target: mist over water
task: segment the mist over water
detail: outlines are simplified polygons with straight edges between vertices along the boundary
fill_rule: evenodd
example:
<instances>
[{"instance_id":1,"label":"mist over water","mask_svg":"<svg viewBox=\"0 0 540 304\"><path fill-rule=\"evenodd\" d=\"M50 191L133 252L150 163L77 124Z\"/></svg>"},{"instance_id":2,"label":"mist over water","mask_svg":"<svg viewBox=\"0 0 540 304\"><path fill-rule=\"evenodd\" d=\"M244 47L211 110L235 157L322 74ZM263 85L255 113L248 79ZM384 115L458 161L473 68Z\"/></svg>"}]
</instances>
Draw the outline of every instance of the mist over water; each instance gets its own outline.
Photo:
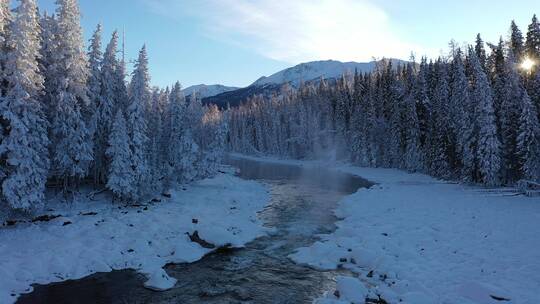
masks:
<instances>
[{"instance_id":1,"label":"mist over water","mask_svg":"<svg viewBox=\"0 0 540 304\"><path fill-rule=\"evenodd\" d=\"M225 162L239 169L238 175L243 179L257 180L266 184L271 194L271 203L258 215L266 227L272 228L273 232L248 243L245 248L212 253L198 262L188 264L168 265L165 269L169 275L178 279L178 284L171 290L159 293L153 292L143 288L144 278L133 271L128 270L94 275L84 279L45 286L37 286L32 294L22 297L18 303L196 303L309 303L324 292L333 288L335 284L334 279L341 271L322 272L292 262L288 256L298 248L311 245L318 239L316 235L334 232L337 219L332 212L343 197L371 184L363 179L323 168L308 168L242 159L230 158Z\"/></svg>"},{"instance_id":2,"label":"mist over water","mask_svg":"<svg viewBox=\"0 0 540 304\"><path fill-rule=\"evenodd\" d=\"M228 158L226 162L239 169L238 175L245 179L261 180L270 182L275 181L287 181L306 186L316 187L320 187L326 190L346 193L351 194L355 192L360 188L370 185L370 182L359 177L354 176L342 173L322 167L307 167L269 162L249 160L247 159Z\"/></svg>"}]
</instances>

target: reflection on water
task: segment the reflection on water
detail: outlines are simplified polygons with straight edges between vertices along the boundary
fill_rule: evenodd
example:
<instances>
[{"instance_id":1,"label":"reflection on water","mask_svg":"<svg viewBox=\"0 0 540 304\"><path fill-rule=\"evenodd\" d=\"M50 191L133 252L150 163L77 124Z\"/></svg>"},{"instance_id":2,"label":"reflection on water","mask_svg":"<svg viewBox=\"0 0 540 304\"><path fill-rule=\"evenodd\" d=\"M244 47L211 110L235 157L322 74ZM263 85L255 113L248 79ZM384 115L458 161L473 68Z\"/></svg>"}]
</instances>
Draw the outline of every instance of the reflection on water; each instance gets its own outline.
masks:
<instances>
[{"instance_id":1,"label":"reflection on water","mask_svg":"<svg viewBox=\"0 0 540 304\"><path fill-rule=\"evenodd\" d=\"M239 176L246 179L250 179L272 181L281 181L287 183L291 182L308 186L319 187L329 191L336 192L340 194L351 194L355 192L360 188L371 186L370 182L358 177L327 169L323 167L312 167L304 168L299 166L257 161L244 159L231 158L226 161L235 167L240 168Z\"/></svg>"},{"instance_id":2,"label":"reflection on water","mask_svg":"<svg viewBox=\"0 0 540 304\"><path fill-rule=\"evenodd\" d=\"M340 199L362 187L367 187L371 184L363 179L321 168L308 169L292 166L238 159L228 159L228 163L240 169L239 177L260 180L269 186L271 193L271 202L259 215L266 226L274 228L274 233L257 239L250 243L243 249L214 253L207 256L200 261L190 264L168 265L166 269L168 274L178 279L178 284L171 290L159 293L147 290L142 287L143 278L133 271L120 271L103 274L97 274L81 280L36 287L34 292L21 298L19 303L237 303L309 303L324 291L333 287L336 272L322 272L292 263L287 257L297 248L310 245L317 240L316 234L333 232L336 219L332 212Z\"/></svg>"}]
</instances>

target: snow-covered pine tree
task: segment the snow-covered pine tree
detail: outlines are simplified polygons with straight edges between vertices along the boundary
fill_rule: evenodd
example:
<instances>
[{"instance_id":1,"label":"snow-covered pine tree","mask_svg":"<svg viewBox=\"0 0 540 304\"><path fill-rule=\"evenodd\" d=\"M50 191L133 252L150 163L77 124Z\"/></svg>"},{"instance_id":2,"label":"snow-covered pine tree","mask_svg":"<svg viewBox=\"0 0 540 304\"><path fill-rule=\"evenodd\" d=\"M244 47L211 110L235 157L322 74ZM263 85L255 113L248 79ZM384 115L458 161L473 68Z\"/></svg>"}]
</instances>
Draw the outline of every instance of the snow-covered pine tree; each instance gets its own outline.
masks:
<instances>
[{"instance_id":1,"label":"snow-covered pine tree","mask_svg":"<svg viewBox=\"0 0 540 304\"><path fill-rule=\"evenodd\" d=\"M499 133L501 141L502 160L501 173L504 183L510 183L514 182L519 178L520 172L519 159L516 157L517 141L519 125L519 119L521 112L521 108L525 102L522 98L530 99L523 86L519 72L517 70L518 65L511 50L509 50L507 58L504 64L504 70L500 77L503 85L502 90L498 93L498 97L501 101L499 115Z\"/></svg>"},{"instance_id":2,"label":"snow-covered pine tree","mask_svg":"<svg viewBox=\"0 0 540 304\"><path fill-rule=\"evenodd\" d=\"M104 153L98 150L104 148L100 144L100 139L97 138L98 134L99 107L103 102L102 94L101 71L101 66L103 59L103 54L101 48L101 41L102 27L99 23L92 36L88 49L89 76L87 84L88 88L89 104L88 108L89 110L87 124L91 134L93 135L94 146L94 159L92 169L92 175L96 184L100 182L100 167L102 167L101 160L98 163L98 157Z\"/></svg>"},{"instance_id":3,"label":"snow-covered pine tree","mask_svg":"<svg viewBox=\"0 0 540 304\"><path fill-rule=\"evenodd\" d=\"M201 170L200 177L207 177L215 175L218 170L218 166L221 162L224 151L223 148L225 144L225 138L227 131L227 121L216 105L207 106L203 119L204 137L204 144L201 148L204 154L204 160L205 166ZM270 109L265 112L270 116L272 112ZM271 152L273 151L273 147L268 147ZM268 133L268 137L272 135L272 133Z\"/></svg>"},{"instance_id":4,"label":"snow-covered pine tree","mask_svg":"<svg viewBox=\"0 0 540 304\"><path fill-rule=\"evenodd\" d=\"M540 181L540 126L535 108L525 90L523 91L522 102L522 110L519 119L519 134L517 140L517 146L518 154L521 160L521 169L524 178L535 181Z\"/></svg>"},{"instance_id":5,"label":"snow-covered pine tree","mask_svg":"<svg viewBox=\"0 0 540 304\"><path fill-rule=\"evenodd\" d=\"M383 74L383 84L382 88L383 92L383 106L384 116L386 120L387 139L385 140L386 152L385 166L390 167L399 167L401 155L400 154L402 144L401 143L401 117L400 108L402 104L402 100L404 95L404 87L401 79L398 79L391 61L388 61Z\"/></svg>"},{"instance_id":6,"label":"snow-covered pine tree","mask_svg":"<svg viewBox=\"0 0 540 304\"><path fill-rule=\"evenodd\" d=\"M57 51L57 41L56 37L57 33L57 24L55 16L46 13L40 18L41 36L41 40L40 57L38 61L40 65L40 69L44 78L44 85L45 89L42 98L41 97L44 108L44 110L50 122L52 120L53 102L55 99L55 91L58 86L57 67L58 57L59 53Z\"/></svg>"},{"instance_id":7,"label":"snow-covered pine tree","mask_svg":"<svg viewBox=\"0 0 540 304\"><path fill-rule=\"evenodd\" d=\"M9 0L0 0L0 96L5 96L6 91L7 87L7 82L5 72L5 67L7 59L8 47L7 43L10 31L11 22L13 17L9 6L10 2Z\"/></svg>"},{"instance_id":8,"label":"snow-covered pine tree","mask_svg":"<svg viewBox=\"0 0 540 304\"><path fill-rule=\"evenodd\" d=\"M505 89L506 73L506 59L504 54L505 52L505 44L501 36L498 45L491 45L492 51L489 58L489 69L488 78L489 76L491 81L493 92L493 96L494 106L496 117L497 126L500 126L501 110L501 106L503 102L503 98Z\"/></svg>"},{"instance_id":9,"label":"snow-covered pine tree","mask_svg":"<svg viewBox=\"0 0 540 304\"><path fill-rule=\"evenodd\" d=\"M450 82L449 86L450 90L449 105L449 111L450 129L452 133L453 150L450 159L451 166L460 176L462 171L464 147L466 142L466 130L470 119L469 110L471 106L468 88L468 81L465 72L465 68L462 57L463 55L461 49L456 49L454 54L450 72Z\"/></svg>"},{"instance_id":10,"label":"snow-covered pine tree","mask_svg":"<svg viewBox=\"0 0 540 304\"><path fill-rule=\"evenodd\" d=\"M405 87L406 91L403 101L403 121L404 125L403 128L405 136L404 168L411 172L423 171L424 167L424 158L420 144L420 126L417 114L417 111L415 95L415 81L413 67L417 63L409 63L407 66L405 75L406 85Z\"/></svg>"},{"instance_id":11,"label":"snow-covered pine tree","mask_svg":"<svg viewBox=\"0 0 540 304\"><path fill-rule=\"evenodd\" d=\"M127 110L127 123L128 133L130 137L132 156L132 167L137 187L137 195L134 197L138 198L146 192L145 186L148 176L149 170L147 160L147 147L148 139L147 134L146 109L146 105L150 103L149 100L151 98L150 87L150 80L148 72L148 60L145 46L140 50L138 59L135 64L130 89L129 104Z\"/></svg>"},{"instance_id":12,"label":"snow-covered pine tree","mask_svg":"<svg viewBox=\"0 0 540 304\"><path fill-rule=\"evenodd\" d=\"M161 89L159 93L159 106L161 110L161 123L160 140L158 149L161 155L162 165L165 171L167 169L168 155L169 144L171 127L170 122L170 97L171 95L169 86L164 89Z\"/></svg>"},{"instance_id":13,"label":"snow-covered pine tree","mask_svg":"<svg viewBox=\"0 0 540 304\"><path fill-rule=\"evenodd\" d=\"M8 0L0 0L0 98L4 98L7 92L8 82L6 72L6 65L8 50L8 40L12 18L11 12L9 7L10 1ZM0 144L7 133L8 122L3 120L0 115ZM0 157L0 184L5 177L6 171L5 158Z\"/></svg>"},{"instance_id":14,"label":"snow-covered pine tree","mask_svg":"<svg viewBox=\"0 0 540 304\"><path fill-rule=\"evenodd\" d=\"M471 99L477 106L477 110L475 114L476 124L478 131L476 155L477 165L479 176L476 177L479 182L489 186L495 186L500 183L499 172L501 164L500 155L500 143L497 136L497 130L495 122L495 114L493 104L492 90L487 77L475 52L469 51L469 60L471 65L472 77Z\"/></svg>"},{"instance_id":15,"label":"snow-covered pine tree","mask_svg":"<svg viewBox=\"0 0 540 304\"><path fill-rule=\"evenodd\" d=\"M532 101L540 115L540 73L540 68L538 68L534 76L529 82L528 85L528 89L529 95Z\"/></svg>"},{"instance_id":16,"label":"snow-covered pine tree","mask_svg":"<svg viewBox=\"0 0 540 304\"><path fill-rule=\"evenodd\" d=\"M418 73L416 77L415 94L416 104L418 116L420 135L420 143L423 151L426 152L427 150L427 141L429 130L431 107L431 101L429 97L428 90L428 67L427 60L424 56L421 61Z\"/></svg>"},{"instance_id":17,"label":"snow-covered pine tree","mask_svg":"<svg viewBox=\"0 0 540 304\"><path fill-rule=\"evenodd\" d=\"M192 95L186 110L184 118L183 127L181 131L181 162L180 166L181 178L183 182L189 182L194 180L199 177L204 176L202 172L206 172L205 163L203 163L204 156L203 151L201 151L199 139L202 135L202 119L204 115L204 110L202 106L201 100L194 95Z\"/></svg>"},{"instance_id":18,"label":"snow-covered pine tree","mask_svg":"<svg viewBox=\"0 0 540 304\"><path fill-rule=\"evenodd\" d=\"M351 162L358 164L362 164L367 162L367 148L366 139L363 132L363 126L366 122L365 113L362 103L362 93L364 88L362 81L363 79L361 74L356 69L353 80L353 92L352 97L355 104L355 109L351 119Z\"/></svg>"},{"instance_id":19,"label":"snow-covered pine tree","mask_svg":"<svg viewBox=\"0 0 540 304\"><path fill-rule=\"evenodd\" d=\"M132 168L132 156L128 133L124 116L121 110L117 110L117 111L108 140L108 146L106 153L111 160L107 182L107 187L113 192L115 196L123 200L131 199L136 192L137 194L137 187Z\"/></svg>"},{"instance_id":20,"label":"snow-covered pine tree","mask_svg":"<svg viewBox=\"0 0 540 304\"><path fill-rule=\"evenodd\" d=\"M520 58L523 56L525 48L524 47L524 39L523 35L521 31L517 25L514 20L512 20L510 28L510 36L509 47L514 54L516 58Z\"/></svg>"},{"instance_id":21,"label":"snow-covered pine tree","mask_svg":"<svg viewBox=\"0 0 540 304\"><path fill-rule=\"evenodd\" d=\"M95 177L99 183L105 183L108 172L109 161L106 156L105 152L108 145L108 139L110 134L115 113L119 110L124 111L118 104L116 80L116 71L118 64L116 56L118 44L118 35L116 31L112 34L111 39L106 48L101 65L101 78L100 82L101 86L101 101L98 105L97 112L97 126L95 138L95 156L94 154Z\"/></svg>"},{"instance_id":22,"label":"snow-covered pine tree","mask_svg":"<svg viewBox=\"0 0 540 304\"><path fill-rule=\"evenodd\" d=\"M482 39L480 34L477 34L475 45L475 52L481 67L485 72L486 70L487 57L485 49L484 42Z\"/></svg>"},{"instance_id":23,"label":"snow-covered pine tree","mask_svg":"<svg viewBox=\"0 0 540 304\"><path fill-rule=\"evenodd\" d=\"M148 124L149 149L148 164L150 169L151 183L150 188L154 191L161 191L161 181L164 176L163 167L163 154L161 149L162 131L163 126L162 121L161 98L161 90L155 87L152 92L151 102L153 103L149 113Z\"/></svg>"},{"instance_id":24,"label":"snow-covered pine tree","mask_svg":"<svg viewBox=\"0 0 540 304\"><path fill-rule=\"evenodd\" d=\"M127 71L125 59L123 56L121 59L117 61L117 65L115 69L114 78L115 95L115 99L117 102L117 107L121 108L125 112L129 105L129 99L128 86L126 81L127 75Z\"/></svg>"},{"instance_id":25,"label":"snow-covered pine tree","mask_svg":"<svg viewBox=\"0 0 540 304\"><path fill-rule=\"evenodd\" d=\"M80 14L77 0L57 0L57 13L58 23L56 36L58 57L56 74L58 87L54 90L54 96L51 127L52 141L52 155L54 175L64 182L65 187L74 179L84 178L88 172L90 164L93 159L93 139L84 116L89 103L87 86L86 86L89 74L86 57L83 47L82 30L80 26Z\"/></svg>"},{"instance_id":26,"label":"snow-covered pine tree","mask_svg":"<svg viewBox=\"0 0 540 304\"><path fill-rule=\"evenodd\" d=\"M534 14L531 23L528 27L525 46L527 54L529 57L535 60L540 60L540 24L537 18L536 14Z\"/></svg>"},{"instance_id":27,"label":"snow-covered pine tree","mask_svg":"<svg viewBox=\"0 0 540 304\"><path fill-rule=\"evenodd\" d=\"M194 152L194 143L191 137L191 133L187 130L188 122L187 108L185 104L185 99L181 89L181 85L178 81L173 87L170 93L167 123L169 127L169 138L167 141L168 146L167 153L167 161L170 183L181 182L188 182L192 180L196 174L196 170L195 166L196 156Z\"/></svg>"},{"instance_id":28,"label":"snow-covered pine tree","mask_svg":"<svg viewBox=\"0 0 540 304\"><path fill-rule=\"evenodd\" d=\"M7 178L2 182L3 197L12 208L21 209L28 209L43 203L45 186L49 164L47 147L48 143L47 132L47 122L39 100L39 95L43 88L43 78L40 74L38 65L40 32L37 7L35 0L20 0L16 17L12 25L12 31L8 39L8 43L10 47L5 66L7 85L6 97L1 100L0 104L2 119L9 125L8 132L2 142L0 149L6 160L6 168Z\"/></svg>"},{"instance_id":29,"label":"snow-covered pine tree","mask_svg":"<svg viewBox=\"0 0 540 304\"><path fill-rule=\"evenodd\" d=\"M451 177L449 162L448 152L453 149L450 145L450 133L448 128L450 125L448 104L449 96L448 76L447 65L439 58L434 66L436 72L435 77L436 81L432 100L432 105L429 142L430 148L429 152L430 166L430 170L433 175L440 177Z\"/></svg>"}]
</instances>

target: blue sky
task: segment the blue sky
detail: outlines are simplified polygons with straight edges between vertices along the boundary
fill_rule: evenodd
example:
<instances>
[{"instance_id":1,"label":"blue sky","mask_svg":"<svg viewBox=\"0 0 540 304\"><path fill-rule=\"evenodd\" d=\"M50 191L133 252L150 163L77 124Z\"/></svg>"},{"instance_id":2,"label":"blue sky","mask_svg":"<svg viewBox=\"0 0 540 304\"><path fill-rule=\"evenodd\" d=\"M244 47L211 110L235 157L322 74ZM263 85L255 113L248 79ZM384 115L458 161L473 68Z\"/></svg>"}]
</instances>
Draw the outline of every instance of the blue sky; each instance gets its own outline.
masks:
<instances>
[{"instance_id":1,"label":"blue sky","mask_svg":"<svg viewBox=\"0 0 540 304\"><path fill-rule=\"evenodd\" d=\"M460 43L471 42L479 31L487 41L496 41L500 35L507 35L510 21L514 18L524 33L534 12L540 14L540 0L495 1L479 0L430 1L424 0L255 0L80 0L83 28L88 39L98 22L102 23L105 29L104 45L113 30L125 28L127 56L134 59L142 44L147 43L153 84L163 86L168 85L178 80L185 86L202 83L246 86L262 75L269 75L282 69L304 61L334 59L344 61L368 61L375 57L395 57L405 59L413 52L418 56L425 55L434 57L446 51L447 44L452 38ZM54 11L54 0L38 0L41 10Z\"/></svg>"}]
</instances>

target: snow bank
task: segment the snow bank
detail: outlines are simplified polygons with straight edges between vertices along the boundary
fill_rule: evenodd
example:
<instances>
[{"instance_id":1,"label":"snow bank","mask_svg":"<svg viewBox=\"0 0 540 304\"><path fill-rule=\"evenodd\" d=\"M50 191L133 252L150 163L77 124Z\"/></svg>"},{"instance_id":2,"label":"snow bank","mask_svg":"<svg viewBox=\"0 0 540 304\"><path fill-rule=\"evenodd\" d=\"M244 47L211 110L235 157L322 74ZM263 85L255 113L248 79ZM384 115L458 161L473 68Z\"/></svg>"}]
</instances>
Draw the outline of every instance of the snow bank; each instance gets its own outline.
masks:
<instances>
[{"instance_id":1,"label":"snow bank","mask_svg":"<svg viewBox=\"0 0 540 304\"><path fill-rule=\"evenodd\" d=\"M138 208L111 206L111 201L103 196L96 202L80 201L71 206L63 206L50 212L64 216L46 223L34 224L19 224L13 227L0 229L0 303L13 303L19 294L32 292L31 284L42 284L80 278L99 272L131 268L145 274L148 279L144 286L156 290L165 290L174 286L177 280L169 277L162 268L167 263L192 262L198 260L211 250L190 241L188 234L197 230L201 238L218 246L230 245L238 247L266 232L257 218L256 212L262 209L269 200L269 194L262 185L252 181L245 181L227 174L221 174L215 178L202 181L172 192L171 199Z\"/></svg>"},{"instance_id":2,"label":"snow bank","mask_svg":"<svg viewBox=\"0 0 540 304\"><path fill-rule=\"evenodd\" d=\"M323 268L345 267L360 275L362 280L370 286L371 298L375 298L379 295L391 303L427 304L438 303L482 304L497 303L540 303L538 289L540 282L540 199L509 195L501 190L470 187L443 182L424 175L407 173L396 170L380 169L367 169L341 165L338 170L358 175L378 183L370 189L364 189L344 199L335 214L344 220L338 222L338 230L310 248L300 249L292 258L299 262Z\"/></svg>"},{"instance_id":3,"label":"snow bank","mask_svg":"<svg viewBox=\"0 0 540 304\"><path fill-rule=\"evenodd\" d=\"M323 269L342 267L352 270L369 289L368 297L374 299L379 295L390 303L417 304L491 304L495 303L530 304L540 303L540 203L540 199L515 196L503 189L488 189L449 183L419 174L410 174L398 170L365 168L311 161L304 162L287 160L263 159L268 161L309 166L331 166L340 171L358 175L378 184L368 189L363 189L343 200L335 214L344 220L337 223L337 231L308 248L301 248L291 256L295 261ZM347 303L354 302L336 298L332 292L318 303ZM338 290L343 294L345 290L338 285Z\"/></svg>"}]
</instances>

